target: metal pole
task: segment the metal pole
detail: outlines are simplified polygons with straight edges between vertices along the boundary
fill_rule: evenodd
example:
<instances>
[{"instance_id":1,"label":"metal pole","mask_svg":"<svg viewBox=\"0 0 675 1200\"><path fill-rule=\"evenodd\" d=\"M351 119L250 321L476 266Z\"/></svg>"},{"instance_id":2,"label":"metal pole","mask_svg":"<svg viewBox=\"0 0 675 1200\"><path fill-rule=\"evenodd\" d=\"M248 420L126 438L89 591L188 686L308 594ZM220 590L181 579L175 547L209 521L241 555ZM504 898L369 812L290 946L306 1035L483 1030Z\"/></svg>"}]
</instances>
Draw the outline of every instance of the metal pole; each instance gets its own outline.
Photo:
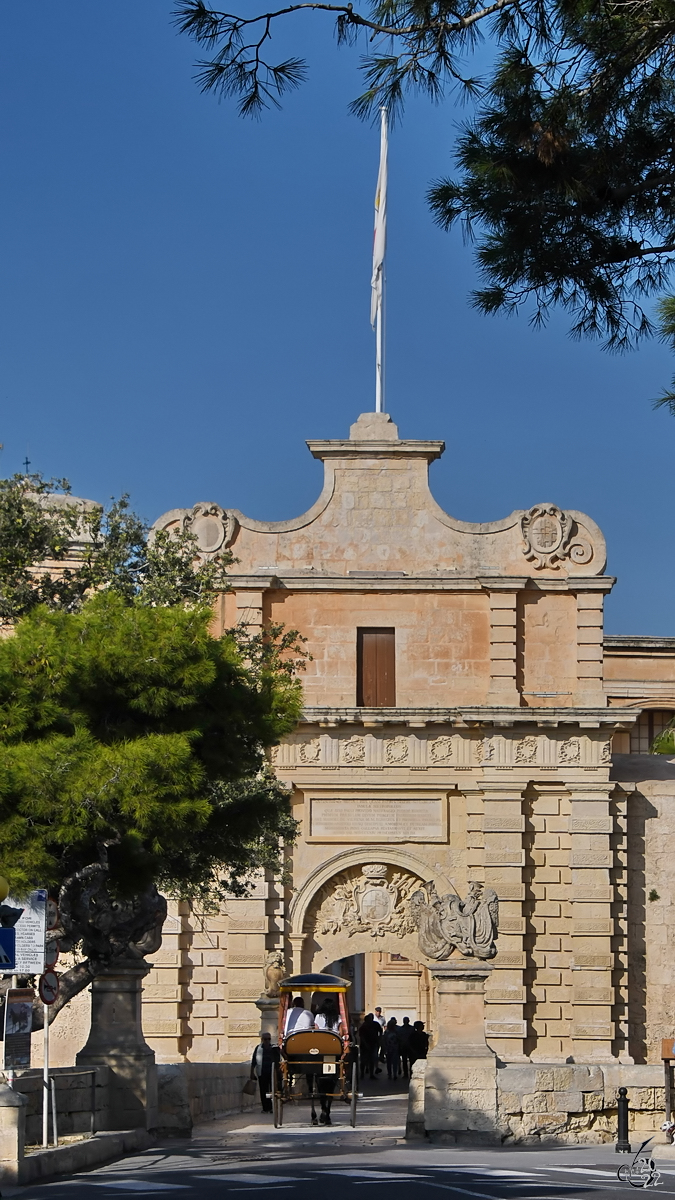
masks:
<instances>
[{"instance_id":1,"label":"metal pole","mask_svg":"<svg viewBox=\"0 0 675 1200\"><path fill-rule=\"evenodd\" d=\"M618 1090L617 1108L618 1114L618 1120L617 1139L615 1150L618 1153L631 1153L631 1146L628 1139L629 1135L628 1116L628 1104L627 1089L621 1086Z\"/></svg>"},{"instance_id":2,"label":"metal pole","mask_svg":"<svg viewBox=\"0 0 675 1200\"><path fill-rule=\"evenodd\" d=\"M43 1004L43 1083L42 1139L43 1148L48 1148L48 1126L49 1104L49 1009L47 1005Z\"/></svg>"},{"instance_id":3,"label":"metal pole","mask_svg":"<svg viewBox=\"0 0 675 1200\"><path fill-rule=\"evenodd\" d=\"M54 1076L51 1080L52 1112L53 1146L58 1147L57 1115L56 1094L56 1081Z\"/></svg>"},{"instance_id":4,"label":"metal pole","mask_svg":"<svg viewBox=\"0 0 675 1200\"><path fill-rule=\"evenodd\" d=\"M96 1080L97 1078L96 1069L91 1071L92 1077L91 1111L90 1132L92 1137L96 1131Z\"/></svg>"},{"instance_id":5,"label":"metal pole","mask_svg":"<svg viewBox=\"0 0 675 1200\"><path fill-rule=\"evenodd\" d=\"M383 331L382 308L382 302L381 299L378 303L376 319L376 402L375 411L379 413L384 411L383 404L384 388L383 371Z\"/></svg>"}]
</instances>

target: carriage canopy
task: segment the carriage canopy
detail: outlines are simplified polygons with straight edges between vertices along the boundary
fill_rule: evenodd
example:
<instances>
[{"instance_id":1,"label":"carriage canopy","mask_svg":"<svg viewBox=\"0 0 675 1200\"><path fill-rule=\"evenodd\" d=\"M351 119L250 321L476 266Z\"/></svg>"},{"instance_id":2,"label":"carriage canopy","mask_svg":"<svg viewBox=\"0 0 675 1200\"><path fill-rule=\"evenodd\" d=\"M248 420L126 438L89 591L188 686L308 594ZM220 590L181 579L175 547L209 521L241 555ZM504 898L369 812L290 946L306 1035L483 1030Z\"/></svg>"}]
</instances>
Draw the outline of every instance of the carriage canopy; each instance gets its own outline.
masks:
<instances>
[{"instance_id":1,"label":"carriage canopy","mask_svg":"<svg viewBox=\"0 0 675 1200\"><path fill-rule=\"evenodd\" d=\"M315 992L340 993L344 994L351 985L351 981L330 974L318 973L306 973L288 977L279 983L279 991L283 994L306 991Z\"/></svg>"}]
</instances>

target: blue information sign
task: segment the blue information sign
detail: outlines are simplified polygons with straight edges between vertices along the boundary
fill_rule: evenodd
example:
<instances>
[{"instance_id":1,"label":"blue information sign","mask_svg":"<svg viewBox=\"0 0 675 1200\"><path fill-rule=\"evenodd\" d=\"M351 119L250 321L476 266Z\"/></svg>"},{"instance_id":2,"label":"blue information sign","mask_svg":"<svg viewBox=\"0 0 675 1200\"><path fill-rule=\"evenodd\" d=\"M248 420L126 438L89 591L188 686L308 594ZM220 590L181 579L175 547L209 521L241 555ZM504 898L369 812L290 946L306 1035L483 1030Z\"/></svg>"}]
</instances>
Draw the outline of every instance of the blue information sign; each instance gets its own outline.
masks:
<instances>
[{"instance_id":1,"label":"blue information sign","mask_svg":"<svg viewBox=\"0 0 675 1200\"><path fill-rule=\"evenodd\" d=\"M9 974L15 972L16 950L16 932L14 928L0 928L0 974Z\"/></svg>"}]
</instances>

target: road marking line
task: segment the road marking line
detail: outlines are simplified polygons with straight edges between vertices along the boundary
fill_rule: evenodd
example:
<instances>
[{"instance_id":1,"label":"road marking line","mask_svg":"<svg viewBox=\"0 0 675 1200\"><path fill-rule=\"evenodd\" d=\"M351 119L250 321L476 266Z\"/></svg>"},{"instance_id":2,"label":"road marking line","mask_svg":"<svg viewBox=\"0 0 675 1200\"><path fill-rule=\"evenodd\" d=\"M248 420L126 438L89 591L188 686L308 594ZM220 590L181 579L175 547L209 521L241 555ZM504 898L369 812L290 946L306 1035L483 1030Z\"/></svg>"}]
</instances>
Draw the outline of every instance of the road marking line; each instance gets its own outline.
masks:
<instances>
[{"instance_id":1,"label":"road marking line","mask_svg":"<svg viewBox=\"0 0 675 1200\"><path fill-rule=\"evenodd\" d=\"M250 1184L293 1184L304 1180L300 1177L284 1175L275 1175L246 1172L233 1172L226 1174L213 1174L196 1176L196 1180L208 1181L213 1180L217 1181Z\"/></svg>"}]
</instances>

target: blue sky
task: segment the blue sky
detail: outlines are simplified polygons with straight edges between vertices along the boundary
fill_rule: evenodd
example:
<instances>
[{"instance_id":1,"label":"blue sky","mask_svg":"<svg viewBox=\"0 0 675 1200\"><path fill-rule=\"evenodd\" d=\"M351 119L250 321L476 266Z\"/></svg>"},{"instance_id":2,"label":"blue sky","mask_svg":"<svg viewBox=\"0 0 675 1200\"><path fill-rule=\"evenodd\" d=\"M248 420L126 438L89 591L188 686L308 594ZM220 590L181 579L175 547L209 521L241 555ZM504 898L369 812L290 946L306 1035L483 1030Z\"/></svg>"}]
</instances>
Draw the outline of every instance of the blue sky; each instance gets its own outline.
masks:
<instances>
[{"instance_id":1,"label":"blue sky","mask_svg":"<svg viewBox=\"0 0 675 1200\"><path fill-rule=\"evenodd\" d=\"M357 414L373 405L374 349L368 318L373 193L377 171L378 132L348 115L347 104L360 90L356 52L336 49L329 17L296 17L274 44L310 56L310 82L259 123L240 120L232 107L200 94L191 78L197 49L171 27L171 0L67 0L0 7L1 145L0 428L3 474L19 470L27 453L34 470L70 478L75 493L99 499L128 491L137 510L150 520L169 508L209 498L261 519L286 519L311 506L321 487L320 469L303 445L306 437L343 437ZM587 512L602 526L609 544L609 570L620 578L607 606L607 632L674 635L675 560L672 550L674 420L650 405L675 368L671 355L656 342L626 357L610 357L593 344L570 341L562 314L543 333L530 329L526 318L483 318L471 310L466 297L477 281L469 247L434 227L424 200L429 181L451 171L453 142L464 113L450 100L436 109L421 99L411 104L390 145L387 407L405 437L445 437L447 452L430 473L435 497L460 519L485 522L544 499Z\"/></svg>"}]
</instances>

